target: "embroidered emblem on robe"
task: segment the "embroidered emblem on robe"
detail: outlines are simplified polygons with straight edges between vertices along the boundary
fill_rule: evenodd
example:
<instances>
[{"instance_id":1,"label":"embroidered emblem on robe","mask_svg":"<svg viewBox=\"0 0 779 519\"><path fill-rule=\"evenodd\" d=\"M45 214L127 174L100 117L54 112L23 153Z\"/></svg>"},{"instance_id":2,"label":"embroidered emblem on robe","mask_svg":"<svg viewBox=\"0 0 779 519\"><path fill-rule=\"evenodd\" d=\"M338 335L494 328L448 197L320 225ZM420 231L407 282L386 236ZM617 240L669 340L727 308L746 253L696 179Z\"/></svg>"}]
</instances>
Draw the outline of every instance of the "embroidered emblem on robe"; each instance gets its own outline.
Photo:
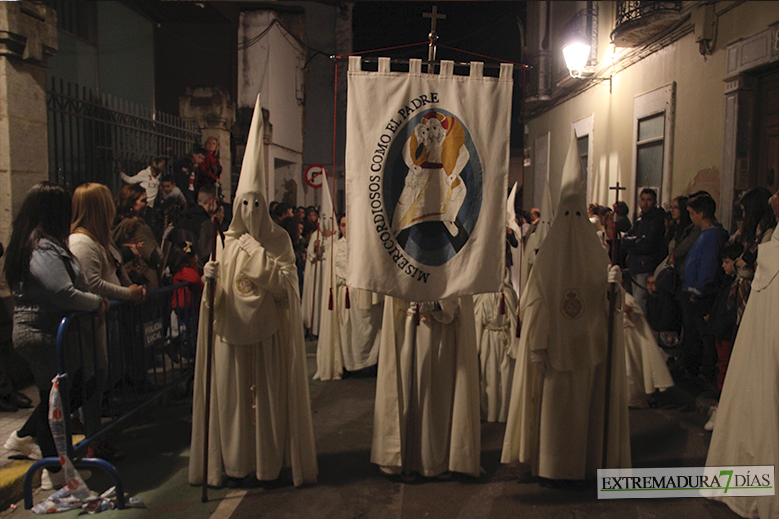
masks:
<instances>
[{"instance_id":1,"label":"embroidered emblem on robe","mask_svg":"<svg viewBox=\"0 0 779 519\"><path fill-rule=\"evenodd\" d=\"M248 296L252 294L257 290L257 286L254 282L244 275L242 275L237 278L235 282L236 290L240 295L244 296Z\"/></svg>"},{"instance_id":2,"label":"embroidered emblem on robe","mask_svg":"<svg viewBox=\"0 0 779 519\"><path fill-rule=\"evenodd\" d=\"M564 317L573 320L581 316L584 310L584 303L579 293L574 289L570 289L565 292L563 300L561 303L560 310Z\"/></svg>"}]
</instances>

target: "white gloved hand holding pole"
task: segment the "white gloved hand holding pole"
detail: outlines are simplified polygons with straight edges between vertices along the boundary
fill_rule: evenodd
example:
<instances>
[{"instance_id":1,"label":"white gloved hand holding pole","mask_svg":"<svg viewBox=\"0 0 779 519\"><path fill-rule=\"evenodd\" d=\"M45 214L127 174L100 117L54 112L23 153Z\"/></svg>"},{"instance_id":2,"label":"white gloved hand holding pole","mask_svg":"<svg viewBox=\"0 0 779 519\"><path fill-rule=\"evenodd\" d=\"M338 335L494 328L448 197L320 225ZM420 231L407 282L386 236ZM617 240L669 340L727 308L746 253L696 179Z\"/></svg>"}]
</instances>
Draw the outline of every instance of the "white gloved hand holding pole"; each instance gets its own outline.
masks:
<instances>
[{"instance_id":1,"label":"white gloved hand holding pole","mask_svg":"<svg viewBox=\"0 0 779 519\"><path fill-rule=\"evenodd\" d=\"M609 267L608 276L608 283L620 285L622 282L622 274L621 269L618 265L614 265Z\"/></svg>"},{"instance_id":2,"label":"white gloved hand holding pole","mask_svg":"<svg viewBox=\"0 0 779 519\"><path fill-rule=\"evenodd\" d=\"M219 274L219 261L208 261L204 266L203 270L203 274L205 279L217 279Z\"/></svg>"}]
</instances>

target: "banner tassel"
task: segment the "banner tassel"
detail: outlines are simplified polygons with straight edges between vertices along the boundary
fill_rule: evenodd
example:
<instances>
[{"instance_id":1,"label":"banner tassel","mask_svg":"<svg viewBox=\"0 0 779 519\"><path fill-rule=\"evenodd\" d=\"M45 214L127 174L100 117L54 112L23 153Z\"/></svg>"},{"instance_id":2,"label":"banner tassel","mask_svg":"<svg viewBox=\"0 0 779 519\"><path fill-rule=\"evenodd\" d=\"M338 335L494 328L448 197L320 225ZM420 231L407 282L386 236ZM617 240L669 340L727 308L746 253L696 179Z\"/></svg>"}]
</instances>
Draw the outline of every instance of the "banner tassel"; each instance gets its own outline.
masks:
<instances>
[{"instance_id":1,"label":"banner tassel","mask_svg":"<svg viewBox=\"0 0 779 519\"><path fill-rule=\"evenodd\" d=\"M516 332L515 337L520 339L521 335L521 330L522 324L520 318L520 312L518 307L517 315L517 319Z\"/></svg>"},{"instance_id":2,"label":"banner tassel","mask_svg":"<svg viewBox=\"0 0 779 519\"><path fill-rule=\"evenodd\" d=\"M415 326L419 326L420 322L420 315L419 306L418 303L415 309L414 320Z\"/></svg>"},{"instance_id":3,"label":"banner tassel","mask_svg":"<svg viewBox=\"0 0 779 519\"><path fill-rule=\"evenodd\" d=\"M506 311L505 302L505 293L501 291L500 309L499 311L500 315L505 315Z\"/></svg>"},{"instance_id":4,"label":"banner tassel","mask_svg":"<svg viewBox=\"0 0 779 519\"><path fill-rule=\"evenodd\" d=\"M345 290L345 307L346 309L350 309L351 307L350 301L349 290L348 285Z\"/></svg>"},{"instance_id":5,"label":"banner tassel","mask_svg":"<svg viewBox=\"0 0 779 519\"><path fill-rule=\"evenodd\" d=\"M328 310L333 310L333 291L331 286L329 290Z\"/></svg>"}]
</instances>

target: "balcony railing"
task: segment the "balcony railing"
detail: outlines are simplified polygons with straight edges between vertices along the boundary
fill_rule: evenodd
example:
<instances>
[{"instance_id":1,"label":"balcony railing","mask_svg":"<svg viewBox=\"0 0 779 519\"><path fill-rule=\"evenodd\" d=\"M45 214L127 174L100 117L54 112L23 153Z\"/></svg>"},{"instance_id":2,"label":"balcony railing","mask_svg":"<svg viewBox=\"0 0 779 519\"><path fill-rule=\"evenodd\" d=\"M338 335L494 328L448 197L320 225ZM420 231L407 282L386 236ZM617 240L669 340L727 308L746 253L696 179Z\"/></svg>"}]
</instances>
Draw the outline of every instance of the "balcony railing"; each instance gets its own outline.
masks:
<instances>
[{"instance_id":1,"label":"balcony railing","mask_svg":"<svg viewBox=\"0 0 779 519\"><path fill-rule=\"evenodd\" d=\"M617 1L617 7L615 28L611 35L612 42L619 47L630 47L639 45L673 25L678 20L682 7L682 1Z\"/></svg>"}]
</instances>

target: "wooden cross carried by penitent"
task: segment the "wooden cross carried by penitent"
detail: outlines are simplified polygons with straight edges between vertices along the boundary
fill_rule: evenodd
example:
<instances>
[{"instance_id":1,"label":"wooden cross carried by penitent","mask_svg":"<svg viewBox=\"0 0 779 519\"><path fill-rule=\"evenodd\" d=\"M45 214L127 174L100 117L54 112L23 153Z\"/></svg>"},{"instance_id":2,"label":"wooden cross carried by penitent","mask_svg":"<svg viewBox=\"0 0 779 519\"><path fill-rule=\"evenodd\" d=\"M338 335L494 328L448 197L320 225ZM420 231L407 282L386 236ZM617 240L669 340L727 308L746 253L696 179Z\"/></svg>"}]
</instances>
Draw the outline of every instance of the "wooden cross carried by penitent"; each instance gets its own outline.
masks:
<instances>
[{"instance_id":1,"label":"wooden cross carried by penitent","mask_svg":"<svg viewBox=\"0 0 779 519\"><path fill-rule=\"evenodd\" d=\"M613 363L614 329L614 322L616 309L617 293L617 288L615 284L609 284L608 299L609 297L609 309L607 329L606 383L605 388L604 422L602 452L602 468L607 468L609 437L610 411L611 383L611 375ZM615 218L612 223L614 233L611 246L611 265L615 265L617 253L618 232L616 226ZM617 182L615 186L610 186L609 189L616 191L616 197L614 209L616 214L616 205L619 203L620 191L627 189Z\"/></svg>"},{"instance_id":2,"label":"wooden cross carried by penitent","mask_svg":"<svg viewBox=\"0 0 779 519\"><path fill-rule=\"evenodd\" d=\"M429 40L429 44L428 61L433 62L436 58L436 44L438 37L436 30L437 22L438 19L446 19L446 15L438 13L436 5L433 5L431 13L423 13L422 17L431 19L431 30L428 36Z\"/></svg>"}]
</instances>

